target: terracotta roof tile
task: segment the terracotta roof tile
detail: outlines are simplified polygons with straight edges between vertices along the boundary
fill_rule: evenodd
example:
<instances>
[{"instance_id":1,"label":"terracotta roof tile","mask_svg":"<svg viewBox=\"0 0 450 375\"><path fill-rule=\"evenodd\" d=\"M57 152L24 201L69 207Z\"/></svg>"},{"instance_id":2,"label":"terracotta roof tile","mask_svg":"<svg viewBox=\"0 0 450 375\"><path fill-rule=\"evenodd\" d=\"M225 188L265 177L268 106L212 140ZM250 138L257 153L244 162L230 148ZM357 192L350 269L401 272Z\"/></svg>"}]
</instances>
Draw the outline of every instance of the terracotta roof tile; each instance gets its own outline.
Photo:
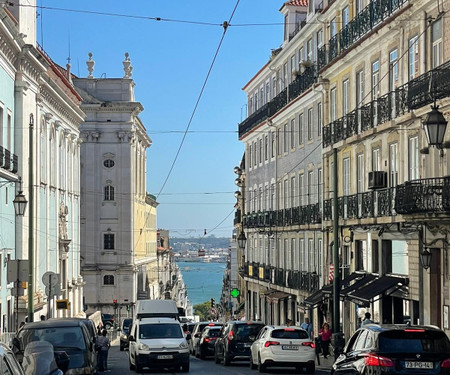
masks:
<instances>
[{"instance_id":1,"label":"terracotta roof tile","mask_svg":"<svg viewBox=\"0 0 450 375\"><path fill-rule=\"evenodd\" d=\"M308 5L308 0L292 0L285 3L287 5L302 6L307 7Z\"/></svg>"}]
</instances>

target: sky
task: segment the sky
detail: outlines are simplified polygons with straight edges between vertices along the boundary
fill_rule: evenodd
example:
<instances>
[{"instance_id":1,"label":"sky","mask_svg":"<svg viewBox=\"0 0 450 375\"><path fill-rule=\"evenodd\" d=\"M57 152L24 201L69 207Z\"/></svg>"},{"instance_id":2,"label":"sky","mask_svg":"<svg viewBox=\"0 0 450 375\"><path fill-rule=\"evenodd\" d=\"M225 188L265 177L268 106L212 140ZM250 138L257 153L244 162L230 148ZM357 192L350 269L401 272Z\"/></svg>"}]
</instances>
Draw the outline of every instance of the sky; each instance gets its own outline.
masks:
<instances>
[{"instance_id":1,"label":"sky","mask_svg":"<svg viewBox=\"0 0 450 375\"><path fill-rule=\"evenodd\" d=\"M152 141L147 153L147 191L157 197L157 227L171 231L169 236L201 238L205 236L231 237L233 229L235 192L238 188L234 183L236 176L233 170L239 164L244 152L244 144L238 140L238 124L246 118L246 96L242 88L270 58L271 50L280 47L283 37L283 17L279 10L284 2L279 0L171 0L147 0L129 1L79 0L75 2L64 0L38 0L37 41L57 64L64 66L70 54L72 73L82 78L88 75L86 63L90 51L95 62L94 77L116 78L124 75L122 62L125 52L129 53L133 68L132 74L135 84L135 99L143 105L144 111L139 115ZM223 22L231 18L231 22L224 36Z\"/></svg>"}]
</instances>

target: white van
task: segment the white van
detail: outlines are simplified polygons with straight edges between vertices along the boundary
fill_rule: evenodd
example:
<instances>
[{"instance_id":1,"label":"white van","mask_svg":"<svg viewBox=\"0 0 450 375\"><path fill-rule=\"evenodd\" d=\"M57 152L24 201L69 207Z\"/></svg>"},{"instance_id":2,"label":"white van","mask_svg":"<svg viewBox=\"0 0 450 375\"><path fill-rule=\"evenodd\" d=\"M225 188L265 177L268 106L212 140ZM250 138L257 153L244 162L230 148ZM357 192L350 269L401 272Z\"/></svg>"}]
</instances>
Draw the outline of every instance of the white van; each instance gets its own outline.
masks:
<instances>
[{"instance_id":1,"label":"white van","mask_svg":"<svg viewBox=\"0 0 450 375\"><path fill-rule=\"evenodd\" d=\"M129 337L129 359L130 369L141 373L144 367L153 368L166 368L178 370L181 367L182 372L189 372L190 360L188 345L186 340L190 335L185 336L179 321L172 318L142 318L133 322Z\"/></svg>"}]
</instances>

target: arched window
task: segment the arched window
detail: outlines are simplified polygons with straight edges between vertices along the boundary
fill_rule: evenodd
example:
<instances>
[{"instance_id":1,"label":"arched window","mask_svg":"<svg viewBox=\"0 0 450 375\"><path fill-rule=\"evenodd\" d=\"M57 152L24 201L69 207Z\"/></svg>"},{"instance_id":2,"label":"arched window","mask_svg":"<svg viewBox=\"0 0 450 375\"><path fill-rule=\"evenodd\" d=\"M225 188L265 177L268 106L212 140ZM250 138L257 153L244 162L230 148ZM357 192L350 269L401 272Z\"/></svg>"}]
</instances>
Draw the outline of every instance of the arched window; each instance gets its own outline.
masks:
<instances>
[{"instance_id":1,"label":"arched window","mask_svg":"<svg viewBox=\"0 0 450 375\"><path fill-rule=\"evenodd\" d=\"M114 275L104 275L103 282L104 285L114 285Z\"/></svg>"},{"instance_id":2,"label":"arched window","mask_svg":"<svg viewBox=\"0 0 450 375\"><path fill-rule=\"evenodd\" d=\"M114 187L110 185L106 185L104 189L104 200L107 201L114 201Z\"/></svg>"}]
</instances>

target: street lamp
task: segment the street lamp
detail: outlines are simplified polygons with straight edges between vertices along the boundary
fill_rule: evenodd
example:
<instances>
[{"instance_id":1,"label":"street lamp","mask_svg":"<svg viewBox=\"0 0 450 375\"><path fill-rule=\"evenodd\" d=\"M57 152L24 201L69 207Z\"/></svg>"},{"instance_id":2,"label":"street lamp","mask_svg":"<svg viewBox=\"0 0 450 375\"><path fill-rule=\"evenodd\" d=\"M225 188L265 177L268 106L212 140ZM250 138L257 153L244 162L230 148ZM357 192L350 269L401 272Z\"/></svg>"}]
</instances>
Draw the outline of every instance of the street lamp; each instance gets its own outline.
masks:
<instances>
[{"instance_id":1,"label":"street lamp","mask_svg":"<svg viewBox=\"0 0 450 375\"><path fill-rule=\"evenodd\" d=\"M27 204L28 203L24 195L22 190L19 190L18 193L13 201L16 216L23 216L25 212Z\"/></svg>"},{"instance_id":2,"label":"street lamp","mask_svg":"<svg viewBox=\"0 0 450 375\"><path fill-rule=\"evenodd\" d=\"M431 252L429 252L428 248L425 247L423 251L420 254L420 258L422 266L426 271L431 265L432 256Z\"/></svg>"},{"instance_id":3,"label":"street lamp","mask_svg":"<svg viewBox=\"0 0 450 375\"><path fill-rule=\"evenodd\" d=\"M442 149L445 133L447 125L447 121L443 115L438 109L439 108L435 103L431 108L431 112L428 113L423 123L424 130L426 135L429 146L435 146L439 149Z\"/></svg>"},{"instance_id":4,"label":"street lamp","mask_svg":"<svg viewBox=\"0 0 450 375\"><path fill-rule=\"evenodd\" d=\"M241 230L241 232L238 237L237 239L238 243L238 246L242 249L244 249L246 244L246 239L247 241L245 234L243 230Z\"/></svg>"}]
</instances>

